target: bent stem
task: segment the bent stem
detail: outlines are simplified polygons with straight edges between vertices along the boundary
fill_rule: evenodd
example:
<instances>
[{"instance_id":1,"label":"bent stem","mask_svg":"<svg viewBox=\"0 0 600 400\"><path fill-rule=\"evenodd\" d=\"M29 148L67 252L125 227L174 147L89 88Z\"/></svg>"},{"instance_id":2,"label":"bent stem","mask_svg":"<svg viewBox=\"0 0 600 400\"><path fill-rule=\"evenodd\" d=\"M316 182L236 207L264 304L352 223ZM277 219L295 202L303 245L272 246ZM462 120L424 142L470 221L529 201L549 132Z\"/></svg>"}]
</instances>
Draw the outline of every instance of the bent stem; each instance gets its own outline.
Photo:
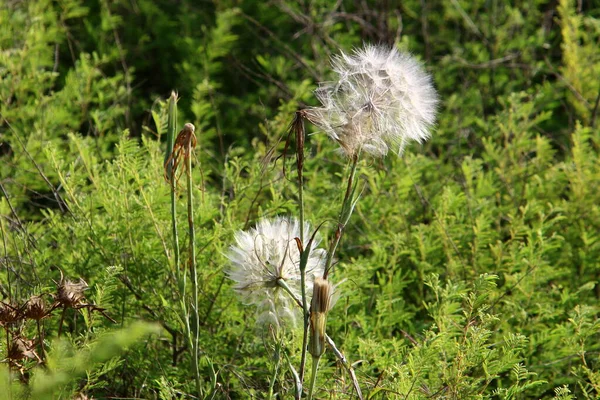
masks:
<instances>
[{"instance_id":1,"label":"bent stem","mask_svg":"<svg viewBox=\"0 0 600 400\"><path fill-rule=\"evenodd\" d=\"M354 370L352 366L344 355L337 347L334 341L326 334L325 337L328 344L338 359L346 369L350 375L355 390L359 399L363 400L363 396Z\"/></svg>"}]
</instances>

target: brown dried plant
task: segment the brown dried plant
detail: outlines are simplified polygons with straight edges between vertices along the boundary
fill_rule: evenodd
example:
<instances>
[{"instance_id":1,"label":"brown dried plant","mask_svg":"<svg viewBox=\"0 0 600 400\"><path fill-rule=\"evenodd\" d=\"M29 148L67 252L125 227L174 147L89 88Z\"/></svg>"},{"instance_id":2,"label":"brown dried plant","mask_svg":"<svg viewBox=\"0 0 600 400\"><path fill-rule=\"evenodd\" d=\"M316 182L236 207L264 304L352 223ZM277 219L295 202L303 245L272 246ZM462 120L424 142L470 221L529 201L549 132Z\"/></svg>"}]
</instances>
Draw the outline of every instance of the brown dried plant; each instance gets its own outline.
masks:
<instances>
[{"instance_id":1,"label":"brown dried plant","mask_svg":"<svg viewBox=\"0 0 600 400\"><path fill-rule=\"evenodd\" d=\"M89 289L89 286L86 281L81 278L80 277L79 282L75 282L62 278L58 285L57 295L55 297L56 303L65 308L76 308L83 304L83 300L85 300L84 291Z\"/></svg>"},{"instance_id":2,"label":"brown dried plant","mask_svg":"<svg viewBox=\"0 0 600 400\"><path fill-rule=\"evenodd\" d=\"M26 339L19 334L15 334L10 342L8 346L8 350L6 359L10 368L20 372L22 378L27 379L25 372L29 369L24 366L23 360L29 359L34 360L39 364L43 362L42 361L36 352L35 347L35 340Z\"/></svg>"},{"instance_id":3,"label":"brown dried plant","mask_svg":"<svg viewBox=\"0 0 600 400\"><path fill-rule=\"evenodd\" d=\"M3 302L0 302L0 326L7 328L15 323L23 320L24 316L21 308L15 305Z\"/></svg>"},{"instance_id":4,"label":"brown dried plant","mask_svg":"<svg viewBox=\"0 0 600 400\"><path fill-rule=\"evenodd\" d=\"M60 337L62 332L62 328L66 311L70 308L77 310L85 308L90 312L97 311L104 317L114 323L118 323L106 313L106 309L93 304L86 303L84 292L90 288L86 281L80 278L78 282L75 282L65 279L61 270L61 280L57 284L57 293L54 297L55 301L50 311L60 307L63 309L59 326L58 336Z\"/></svg>"},{"instance_id":5,"label":"brown dried plant","mask_svg":"<svg viewBox=\"0 0 600 400\"><path fill-rule=\"evenodd\" d=\"M42 296L38 295L32 295L23 307L23 313L24 317L32 320L39 321L48 316L52 309L44 300Z\"/></svg>"},{"instance_id":6,"label":"brown dried plant","mask_svg":"<svg viewBox=\"0 0 600 400\"><path fill-rule=\"evenodd\" d=\"M192 150L197 146L197 139L195 133L195 126L190 123L186 123L183 128L178 134L174 144L173 150L164 165L164 175L167 182L171 182L171 179L178 183L179 178L187 168L188 163L183 161L187 161L192 155ZM171 171L169 175L169 165L172 164ZM184 166L180 170L179 168L180 164Z\"/></svg>"},{"instance_id":7,"label":"brown dried plant","mask_svg":"<svg viewBox=\"0 0 600 400\"><path fill-rule=\"evenodd\" d=\"M40 346L40 354L42 361L45 359L44 336L44 331L41 320L45 318L54 310L55 306L49 306L41 295L32 295L23 307L24 311L23 310L24 317L35 321L38 335L38 342Z\"/></svg>"}]
</instances>

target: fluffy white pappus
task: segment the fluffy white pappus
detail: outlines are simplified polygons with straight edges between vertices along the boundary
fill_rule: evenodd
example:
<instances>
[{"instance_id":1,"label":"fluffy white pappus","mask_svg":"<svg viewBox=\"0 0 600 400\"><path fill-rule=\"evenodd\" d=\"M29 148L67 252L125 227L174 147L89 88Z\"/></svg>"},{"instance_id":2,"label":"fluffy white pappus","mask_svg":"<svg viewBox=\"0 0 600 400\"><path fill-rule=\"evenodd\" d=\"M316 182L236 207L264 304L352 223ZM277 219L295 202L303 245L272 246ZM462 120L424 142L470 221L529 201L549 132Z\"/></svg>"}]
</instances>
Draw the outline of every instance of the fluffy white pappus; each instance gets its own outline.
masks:
<instances>
[{"instance_id":1,"label":"fluffy white pappus","mask_svg":"<svg viewBox=\"0 0 600 400\"><path fill-rule=\"evenodd\" d=\"M412 140L422 143L430 137L429 131L435 123L438 101L438 97L430 76L416 59L409 54L382 46L366 45L361 49L357 49L351 54L344 53L332 59L332 68L339 78L335 81L321 83L315 93L322 106L306 110L307 118L340 144L343 152L351 158L360 151L376 157L385 156L391 148L400 155L407 143Z\"/></svg>"},{"instance_id":2,"label":"fluffy white pappus","mask_svg":"<svg viewBox=\"0 0 600 400\"><path fill-rule=\"evenodd\" d=\"M290 295L279 284L280 280L287 285L296 298L301 299L300 254L295 239L300 237L300 223L294 218L277 217L273 219L263 219L253 228L247 231L239 231L235 236L235 244L230 247L227 256L231 264L226 272L229 278L235 282L234 288L245 304L256 306L259 314L257 324L278 326L288 321L294 324L299 309ZM310 299L312 292L314 277L323 275L326 251L318 248L319 240L316 236L311 246L306 269L306 292ZM310 224L304 223L304 235L310 237Z\"/></svg>"}]
</instances>

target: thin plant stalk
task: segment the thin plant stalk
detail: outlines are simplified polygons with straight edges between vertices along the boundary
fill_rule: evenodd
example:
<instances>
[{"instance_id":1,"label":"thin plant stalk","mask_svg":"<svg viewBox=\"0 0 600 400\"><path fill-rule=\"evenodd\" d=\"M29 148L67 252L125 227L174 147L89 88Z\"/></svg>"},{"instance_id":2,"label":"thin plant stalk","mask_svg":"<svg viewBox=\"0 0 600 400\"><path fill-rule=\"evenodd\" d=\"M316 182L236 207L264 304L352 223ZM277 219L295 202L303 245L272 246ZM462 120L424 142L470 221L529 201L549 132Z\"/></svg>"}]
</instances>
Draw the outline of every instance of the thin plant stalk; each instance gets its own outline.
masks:
<instances>
[{"instance_id":1,"label":"thin plant stalk","mask_svg":"<svg viewBox=\"0 0 600 400\"><path fill-rule=\"evenodd\" d=\"M360 154L360 153L353 155L350 173L348 179L345 195L342 203L342 207L336 231L328 252L325 265L323 278L326 279L330 271L334 256L342 236L345 227L353 211L356 200L354 194L356 190L355 177Z\"/></svg>"},{"instance_id":2,"label":"thin plant stalk","mask_svg":"<svg viewBox=\"0 0 600 400\"><path fill-rule=\"evenodd\" d=\"M304 155L304 148L305 134L304 119L301 111L298 111L292 124L291 127L295 134L297 161L298 187L298 199L300 230L300 238L301 242L304 242L304 215L303 192L303 177Z\"/></svg>"},{"instance_id":3,"label":"thin plant stalk","mask_svg":"<svg viewBox=\"0 0 600 400\"><path fill-rule=\"evenodd\" d=\"M38 318L36 321L38 337L40 344L40 357L42 361L45 361L45 356L44 339L43 330L41 327L41 322Z\"/></svg>"},{"instance_id":4,"label":"thin plant stalk","mask_svg":"<svg viewBox=\"0 0 600 400\"><path fill-rule=\"evenodd\" d=\"M321 356L317 357L312 356L312 366L311 377L309 386L309 390L307 400L312 400L313 396L316 379L317 378L319 362L321 358Z\"/></svg>"},{"instance_id":5,"label":"thin plant stalk","mask_svg":"<svg viewBox=\"0 0 600 400\"><path fill-rule=\"evenodd\" d=\"M9 260L8 254L7 243L7 237L6 232L4 228L4 221L0 219L0 229L2 233L5 260L8 260ZM10 270L9 265L7 261L5 265L6 265L6 272L8 287L8 299L10 305L12 302L12 287ZM2 186L2 190L5 195L4 189Z\"/></svg>"},{"instance_id":6,"label":"thin plant stalk","mask_svg":"<svg viewBox=\"0 0 600 400\"><path fill-rule=\"evenodd\" d=\"M338 359L346 369L350 375L355 390L359 399L363 400L363 396L354 370L351 363L347 359L344 355L337 347L335 343L329 335L325 334L325 339L327 343L334 353ZM302 304L301 299L297 298L295 294L291 290L287 284L282 280L278 280L278 285L287 292L298 306L302 308Z\"/></svg>"},{"instance_id":7,"label":"thin plant stalk","mask_svg":"<svg viewBox=\"0 0 600 400\"><path fill-rule=\"evenodd\" d=\"M290 127L295 135L296 151L298 186L298 200L299 218L300 240L304 248L304 214L303 191L303 184L304 146L305 134L304 117L302 111L297 111L294 119ZM306 263L308 259L301 254L300 265L299 265L301 280L301 290L303 314L303 336L299 377L302 385L304 379L308 339L309 315L308 304L306 294Z\"/></svg>"},{"instance_id":8,"label":"thin plant stalk","mask_svg":"<svg viewBox=\"0 0 600 400\"><path fill-rule=\"evenodd\" d=\"M186 167L187 187L188 217L190 248L189 260L190 266L190 272L192 276L193 295L192 304L192 309L194 321L194 328L193 332L194 336L192 350L193 364L195 376L197 393L200 397L201 389L201 385L199 367L199 332L200 328L199 323L199 313L198 306L199 304L197 267L196 262L195 236L194 219L192 169L192 156L191 158L192 146L190 141L188 145L187 169Z\"/></svg>"},{"instance_id":9,"label":"thin plant stalk","mask_svg":"<svg viewBox=\"0 0 600 400\"><path fill-rule=\"evenodd\" d=\"M187 338L192 352L192 365L195 379L197 396L201 398L201 382L199 368L199 339L200 323L198 293L198 282L196 257L193 196L192 165L193 152L197 143L194 124L186 123L175 139L171 153L165 163L165 175L171 183L173 193L178 180L178 167L183 168L186 176L188 229L189 245L188 269L184 269L182 274L178 268L182 310L184 317ZM187 302L187 277L188 271L191 276L192 286L192 297L189 309ZM175 100L176 96L172 94L171 99ZM175 209L172 202L172 210ZM175 215L173 211L173 219Z\"/></svg>"},{"instance_id":10,"label":"thin plant stalk","mask_svg":"<svg viewBox=\"0 0 600 400\"><path fill-rule=\"evenodd\" d=\"M7 379L8 381L6 386L8 387L9 391L9 396L8 398L12 400L13 399L12 390L12 373L10 369L7 375ZM8 354L10 347L10 337L9 330L8 326L5 326L6 334L6 353Z\"/></svg>"},{"instance_id":11,"label":"thin plant stalk","mask_svg":"<svg viewBox=\"0 0 600 400\"><path fill-rule=\"evenodd\" d=\"M59 323L59 327L57 336L60 338L62 333L63 325L67 309L66 307L63 307L63 310L61 314L61 318Z\"/></svg>"},{"instance_id":12,"label":"thin plant stalk","mask_svg":"<svg viewBox=\"0 0 600 400\"><path fill-rule=\"evenodd\" d=\"M325 338L329 346L332 350L338 359L346 369L350 375L355 390L359 399L363 400L363 396L354 370L351 363L347 360L343 353L338 349L334 341L326 333Z\"/></svg>"},{"instance_id":13,"label":"thin plant stalk","mask_svg":"<svg viewBox=\"0 0 600 400\"><path fill-rule=\"evenodd\" d=\"M181 285L180 256L180 250L176 215L177 215L176 199L177 201L176 188L177 183L175 175L174 166L173 150L176 134L177 136L177 94L173 91L169 97L168 112L167 143L165 155L165 176L170 184L170 204L173 246L175 279L181 293L185 293ZM177 358L177 333L173 332L173 363L176 364Z\"/></svg>"},{"instance_id":14,"label":"thin plant stalk","mask_svg":"<svg viewBox=\"0 0 600 400\"><path fill-rule=\"evenodd\" d=\"M180 278L180 252L178 234L176 215L176 181L173 168L174 162L172 155L177 129L177 94L172 91L169 101L168 117L167 140L167 147L165 155L165 173L170 183L171 193L171 213L172 229L174 256L174 262L178 281Z\"/></svg>"},{"instance_id":15,"label":"thin plant stalk","mask_svg":"<svg viewBox=\"0 0 600 400\"><path fill-rule=\"evenodd\" d=\"M279 371L281 356L280 358L281 348L281 343L277 343L276 356L276 363L273 374L269 386L269 390L267 398L270 400L274 398L274 387Z\"/></svg>"}]
</instances>

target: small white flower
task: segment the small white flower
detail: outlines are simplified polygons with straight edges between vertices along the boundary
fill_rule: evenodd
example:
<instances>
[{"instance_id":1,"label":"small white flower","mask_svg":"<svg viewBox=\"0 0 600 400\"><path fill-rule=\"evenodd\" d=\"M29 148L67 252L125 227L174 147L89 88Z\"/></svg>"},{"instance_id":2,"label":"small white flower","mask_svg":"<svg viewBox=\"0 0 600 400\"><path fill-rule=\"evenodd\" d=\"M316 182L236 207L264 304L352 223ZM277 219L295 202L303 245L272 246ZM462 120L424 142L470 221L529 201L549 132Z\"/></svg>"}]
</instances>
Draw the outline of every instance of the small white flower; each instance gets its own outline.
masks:
<instances>
[{"instance_id":1,"label":"small white flower","mask_svg":"<svg viewBox=\"0 0 600 400\"><path fill-rule=\"evenodd\" d=\"M431 77L411 55L381 46L367 45L362 49L357 49L350 55L343 53L332 60L333 71L338 75L337 81L321 83L315 94L323 106L305 110L308 119L340 144L345 154L353 158L360 150L378 158L386 155L390 148L401 154L406 144L411 140L421 143L429 138L429 130L435 123L438 96L433 86Z\"/></svg>"},{"instance_id":2,"label":"small white flower","mask_svg":"<svg viewBox=\"0 0 600 400\"><path fill-rule=\"evenodd\" d=\"M297 299L301 298L300 254L295 239L300 237L299 222L294 218L278 217L272 220L263 219L253 228L248 231L240 231L235 236L236 244L230 247L227 257L231 263L230 269L226 272L229 278L236 282L234 288L244 303L256 305L259 313L257 324L278 326L285 320L293 322L299 309L290 295L281 287L284 282ZM314 278L323 274L326 251L317 247L320 241L316 238L312 243L306 269L306 292L310 300ZM307 235L310 231L310 224L304 223L304 231Z\"/></svg>"}]
</instances>

